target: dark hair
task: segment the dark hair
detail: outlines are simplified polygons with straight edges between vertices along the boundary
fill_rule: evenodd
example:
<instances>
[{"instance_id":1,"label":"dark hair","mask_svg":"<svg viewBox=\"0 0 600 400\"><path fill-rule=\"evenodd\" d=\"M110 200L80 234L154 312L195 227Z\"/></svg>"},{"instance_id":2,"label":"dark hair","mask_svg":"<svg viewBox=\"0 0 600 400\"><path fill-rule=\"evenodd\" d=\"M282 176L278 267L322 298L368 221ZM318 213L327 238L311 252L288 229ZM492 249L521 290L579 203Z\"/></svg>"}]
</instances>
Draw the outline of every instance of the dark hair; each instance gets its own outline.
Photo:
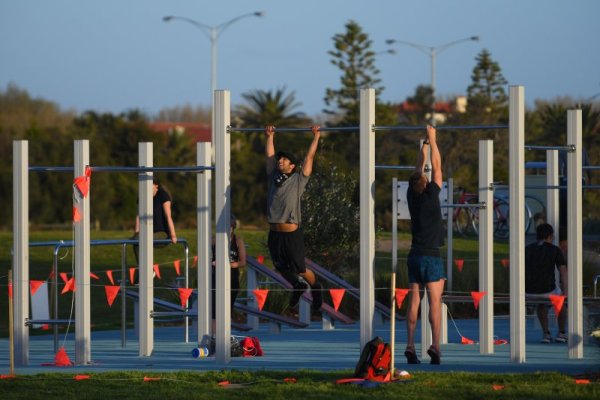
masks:
<instances>
[{"instance_id":1,"label":"dark hair","mask_svg":"<svg viewBox=\"0 0 600 400\"><path fill-rule=\"evenodd\" d=\"M160 182L159 178L155 175L153 175L153 184L155 184L159 186L160 186Z\"/></svg>"},{"instance_id":2,"label":"dark hair","mask_svg":"<svg viewBox=\"0 0 600 400\"><path fill-rule=\"evenodd\" d=\"M237 219L233 213L231 213L230 216L230 227L234 229L237 227Z\"/></svg>"},{"instance_id":3,"label":"dark hair","mask_svg":"<svg viewBox=\"0 0 600 400\"><path fill-rule=\"evenodd\" d=\"M420 194L424 191L427 184L427 180L421 172L415 172L410 176L409 180L409 184L410 188L418 194Z\"/></svg>"},{"instance_id":4,"label":"dark hair","mask_svg":"<svg viewBox=\"0 0 600 400\"><path fill-rule=\"evenodd\" d=\"M554 232L554 231L553 227L549 224L545 223L539 225L536 229L536 234L537 240L545 240L551 236Z\"/></svg>"}]
</instances>

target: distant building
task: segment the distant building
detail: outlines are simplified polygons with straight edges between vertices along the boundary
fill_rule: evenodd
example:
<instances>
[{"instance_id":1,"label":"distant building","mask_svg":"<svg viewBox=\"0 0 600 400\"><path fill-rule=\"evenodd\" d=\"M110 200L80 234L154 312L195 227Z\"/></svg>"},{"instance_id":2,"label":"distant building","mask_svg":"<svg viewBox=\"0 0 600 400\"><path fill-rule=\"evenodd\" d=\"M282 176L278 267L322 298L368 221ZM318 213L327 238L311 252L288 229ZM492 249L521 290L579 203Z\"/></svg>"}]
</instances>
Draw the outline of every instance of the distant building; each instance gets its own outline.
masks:
<instances>
[{"instance_id":1,"label":"distant building","mask_svg":"<svg viewBox=\"0 0 600 400\"><path fill-rule=\"evenodd\" d=\"M445 122L448 114L455 113L465 113L467 106L467 100L466 96L457 96L453 101L445 102L436 102L434 105L434 117L436 123L441 124ZM408 114L421 112L420 105L405 101L398 106L398 112L401 114ZM428 112L425 118L430 119L430 113Z\"/></svg>"},{"instance_id":2,"label":"distant building","mask_svg":"<svg viewBox=\"0 0 600 400\"><path fill-rule=\"evenodd\" d=\"M150 128L156 132L159 132L171 135L180 135L185 134L193 138L197 142L211 142L211 126L205 123L185 122L154 122L149 124Z\"/></svg>"}]
</instances>

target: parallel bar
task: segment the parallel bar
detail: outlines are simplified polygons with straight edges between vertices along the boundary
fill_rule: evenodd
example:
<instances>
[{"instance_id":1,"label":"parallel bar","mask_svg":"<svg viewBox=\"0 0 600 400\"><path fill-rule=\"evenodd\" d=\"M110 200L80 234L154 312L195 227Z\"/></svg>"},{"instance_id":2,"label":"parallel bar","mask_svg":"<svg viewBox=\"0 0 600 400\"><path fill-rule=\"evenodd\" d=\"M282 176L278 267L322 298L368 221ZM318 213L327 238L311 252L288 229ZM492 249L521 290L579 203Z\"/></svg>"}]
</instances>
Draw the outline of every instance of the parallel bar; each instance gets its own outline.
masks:
<instances>
[{"instance_id":1,"label":"parallel bar","mask_svg":"<svg viewBox=\"0 0 600 400\"><path fill-rule=\"evenodd\" d=\"M494 345L493 341L494 337L494 314L493 299L494 295L493 228L493 207L479 210L479 291L487 293L479 302L479 322L480 354L494 354ZM493 140L479 140L479 191L478 196L479 200L488 204L493 204L493 191L490 184L493 180Z\"/></svg>"},{"instance_id":2,"label":"parallel bar","mask_svg":"<svg viewBox=\"0 0 600 400\"><path fill-rule=\"evenodd\" d=\"M415 167L413 166L403 166L383 165L375 165L375 169L381 169L394 170L411 171L415 170Z\"/></svg>"},{"instance_id":3,"label":"parallel bar","mask_svg":"<svg viewBox=\"0 0 600 400\"><path fill-rule=\"evenodd\" d=\"M569 152L571 152L575 151L575 146L573 145L561 146L551 146L531 145L525 145L525 149L528 150L561 150Z\"/></svg>"},{"instance_id":4,"label":"parallel bar","mask_svg":"<svg viewBox=\"0 0 600 400\"><path fill-rule=\"evenodd\" d=\"M524 211L525 207L524 172L525 101L524 96L524 86L509 86L509 176L509 224L510 228L509 245L510 269L509 268L510 284L510 356L512 362L521 363L526 362L525 331L525 299L524 292L525 288L524 259L525 235L524 228L525 224Z\"/></svg>"},{"instance_id":5,"label":"parallel bar","mask_svg":"<svg viewBox=\"0 0 600 400\"><path fill-rule=\"evenodd\" d=\"M73 167L65 166L31 166L28 168L30 172L66 172L71 173L75 170L74 169Z\"/></svg>"},{"instance_id":6,"label":"parallel bar","mask_svg":"<svg viewBox=\"0 0 600 400\"><path fill-rule=\"evenodd\" d=\"M441 130L484 130L503 129L507 129L509 125L474 125L468 126L436 126L436 130L440 131ZM374 131L391 130L402 131L422 131L426 130L426 126L373 126L372 129Z\"/></svg>"},{"instance_id":7,"label":"parallel bar","mask_svg":"<svg viewBox=\"0 0 600 400\"><path fill-rule=\"evenodd\" d=\"M75 294L75 364L80 365L91 364L91 315L90 270L90 199L92 191L90 190L85 198L76 190L73 197L73 207L79 211L81 217L80 221L74 223L74 257L75 269L74 274L76 289ZM89 140L75 140L74 145L74 178L85 176L85 171L89 163Z\"/></svg>"},{"instance_id":8,"label":"parallel bar","mask_svg":"<svg viewBox=\"0 0 600 400\"><path fill-rule=\"evenodd\" d=\"M351 127L321 127L320 130L322 132L359 132L359 127L349 126ZM227 128L227 132L232 133L246 133L261 132L265 132L265 128L239 128L228 126ZM311 127L283 127L281 128L275 128L275 132L311 132Z\"/></svg>"},{"instance_id":9,"label":"parallel bar","mask_svg":"<svg viewBox=\"0 0 600 400\"><path fill-rule=\"evenodd\" d=\"M14 358L16 366L27 366L29 359L29 330L24 326L24 322L29 316L29 192L28 167L28 140L13 141L13 269L14 273L13 280L13 295L14 323L13 327L14 345Z\"/></svg>"},{"instance_id":10,"label":"parallel bar","mask_svg":"<svg viewBox=\"0 0 600 400\"><path fill-rule=\"evenodd\" d=\"M583 348L584 334L583 330L582 279L582 195L582 114L582 110L567 110L567 139L570 143L574 143L576 151L567 154L567 202L568 206L567 223L568 252L567 256L568 276L568 349L569 359L583 359Z\"/></svg>"},{"instance_id":11,"label":"parallel bar","mask_svg":"<svg viewBox=\"0 0 600 400\"><path fill-rule=\"evenodd\" d=\"M375 89L360 89L360 96L360 189L360 278L360 349L363 349L367 342L373 339L373 329L375 304L374 291L375 293L374 276L375 252L375 167L375 135L372 135L372 127L375 122Z\"/></svg>"}]
</instances>

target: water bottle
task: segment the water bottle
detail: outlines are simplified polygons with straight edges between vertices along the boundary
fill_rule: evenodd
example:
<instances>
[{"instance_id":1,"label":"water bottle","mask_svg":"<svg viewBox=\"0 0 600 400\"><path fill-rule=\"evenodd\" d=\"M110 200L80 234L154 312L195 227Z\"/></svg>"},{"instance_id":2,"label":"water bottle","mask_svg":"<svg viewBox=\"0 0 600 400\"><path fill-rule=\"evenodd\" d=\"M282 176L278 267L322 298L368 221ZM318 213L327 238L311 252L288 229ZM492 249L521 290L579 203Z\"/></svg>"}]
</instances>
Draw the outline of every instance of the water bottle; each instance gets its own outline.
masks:
<instances>
[{"instance_id":1,"label":"water bottle","mask_svg":"<svg viewBox=\"0 0 600 400\"><path fill-rule=\"evenodd\" d=\"M192 351L192 356L195 358L204 358L209 356L209 351L208 347L197 347L199 348L194 348Z\"/></svg>"}]
</instances>

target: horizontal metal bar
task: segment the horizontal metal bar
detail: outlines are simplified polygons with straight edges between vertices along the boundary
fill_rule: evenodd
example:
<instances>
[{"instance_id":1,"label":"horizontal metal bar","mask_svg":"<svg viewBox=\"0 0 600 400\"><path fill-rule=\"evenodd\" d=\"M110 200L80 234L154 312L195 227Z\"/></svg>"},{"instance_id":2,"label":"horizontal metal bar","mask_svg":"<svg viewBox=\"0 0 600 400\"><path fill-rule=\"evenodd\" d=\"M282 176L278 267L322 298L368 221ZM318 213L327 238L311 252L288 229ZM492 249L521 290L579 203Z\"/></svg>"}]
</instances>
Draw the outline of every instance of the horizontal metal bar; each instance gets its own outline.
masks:
<instances>
[{"instance_id":1,"label":"horizontal metal bar","mask_svg":"<svg viewBox=\"0 0 600 400\"><path fill-rule=\"evenodd\" d=\"M109 240L90 240L90 246L102 246L109 245L130 244L134 245L139 244L139 240L127 239L113 239ZM65 241L61 240L59 241L34 242L30 242L30 247L74 247L74 241ZM167 239L157 239L152 242L155 244L172 244L171 240ZM188 244L186 239L178 238L177 240L177 244L187 245Z\"/></svg>"},{"instance_id":2,"label":"horizontal metal bar","mask_svg":"<svg viewBox=\"0 0 600 400\"><path fill-rule=\"evenodd\" d=\"M375 165L375 169L381 169L398 170L409 171L413 171L415 170L415 166L403 166L383 165Z\"/></svg>"},{"instance_id":3,"label":"horizontal metal bar","mask_svg":"<svg viewBox=\"0 0 600 400\"><path fill-rule=\"evenodd\" d=\"M507 129L509 125L464 125L462 126L436 126L436 130L440 131L443 130L484 130L503 129ZM373 129L375 131L392 130L401 131L415 131L426 130L426 126L374 126Z\"/></svg>"},{"instance_id":4,"label":"horizontal metal bar","mask_svg":"<svg viewBox=\"0 0 600 400\"><path fill-rule=\"evenodd\" d=\"M164 317L168 316L171 317L192 316L197 316L197 312L193 311L189 310L191 311L153 311L149 314L151 318L158 317Z\"/></svg>"},{"instance_id":5,"label":"horizontal metal bar","mask_svg":"<svg viewBox=\"0 0 600 400\"><path fill-rule=\"evenodd\" d=\"M320 130L322 132L358 132L361 130L358 126L350 126L348 127L321 127ZM235 132L244 133L265 132L265 128L240 128L229 126L228 125L227 130L230 133ZM275 128L275 132L311 132L311 127L283 127L281 128Z\"/></svg>"},{"instance_id":6,"label":"horizontal metal bar","mask_svg":"<svg viewBox=\"0 0 600 400\"><path fill-rule=\"evenodd\" d=\"M137 167L105 166L90 166L92 172L134 172L138 173L153 172L202 172L206 170L214 170L214 166L199 166L177 167ZM71 167L51 166L31 166L28 171L35 172L73 172L75 168Z\"/></svg>"},{"instance_id":7,"label":"horizontal metal bar","mask_svg":"<svg viewBox=\"0 0 600 400\"><path fill-rule=\"evenodd\" d=\"M587 170L600 170L600 166L582 166L582 169Z\"/></svg>"},{"instance_id":8,"label":"horizontal metal bar","mask_svg":"<svg viewBox=\"0 0 600 400\"><path fill-rule=\"evenodd\" d=\"M25 325L27 326L37 324L44 325L46 324L51 325L62 324L75 323L75 319L70 320L66 319L56 319L40 320L26 319L25 321Z\"/></svg>"},{"instance_id":9,"label":"horizontal metal bar","mask_svg":"<svg viewBox=\"0 0 600 400\"><path fill-rule=\"evenodd\" d=\"M574 152L575 150L575 145L557 146L547 146L529 145L525 145L525 149L528 150L561 150L570 152Z\"/></svg>"},{"instance_id":10,"label":"horizontal metal bar","mask_svg":"<svg viewBox=\"0 0 600 400\"><path fill-rule=\"evenodd\" d=\"M486 203L484 202L482 203L457 203L453 204L441 205L441 208L472 208L485 209L486 207Z\"/></svg>"}]
</instances>

